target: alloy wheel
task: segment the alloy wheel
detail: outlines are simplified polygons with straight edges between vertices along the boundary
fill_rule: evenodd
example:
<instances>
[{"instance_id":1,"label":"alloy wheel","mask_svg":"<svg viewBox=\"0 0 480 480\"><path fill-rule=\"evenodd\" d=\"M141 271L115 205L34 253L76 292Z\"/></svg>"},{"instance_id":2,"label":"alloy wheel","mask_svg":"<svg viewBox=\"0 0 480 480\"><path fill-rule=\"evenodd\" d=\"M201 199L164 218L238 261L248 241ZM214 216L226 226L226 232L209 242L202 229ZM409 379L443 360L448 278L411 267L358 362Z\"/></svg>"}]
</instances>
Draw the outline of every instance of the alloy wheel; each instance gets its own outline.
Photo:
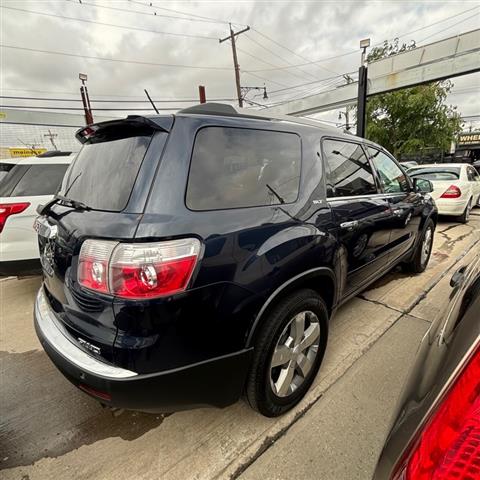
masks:
<instances>
[{"instance_id":1,"label":"alloy wheel","mask_svg":"<svg viewBox=\"0 0 480 480\"><path fill-rule=\"evenodd\" d=\"M280 397L286 397L292 394L305 381L315 362L318 352L321 331L318 317L313 311L304 311L295 315L288 323L284 329L278 340L273 353L270 366L270 382L273 392Z\"/></svg>"},{"instance_id":2,"label":"alloy wheel","mask_svg":"<svg viewBox=\"0 0 480 480\"><path fill-rule=\"evenodd\" d=\"M421 264L424 265L428 259L432 247L433 239L433 232L431 227L429 227L425 232L422 244L421 253Z\"/></svg>"}]
</instances>

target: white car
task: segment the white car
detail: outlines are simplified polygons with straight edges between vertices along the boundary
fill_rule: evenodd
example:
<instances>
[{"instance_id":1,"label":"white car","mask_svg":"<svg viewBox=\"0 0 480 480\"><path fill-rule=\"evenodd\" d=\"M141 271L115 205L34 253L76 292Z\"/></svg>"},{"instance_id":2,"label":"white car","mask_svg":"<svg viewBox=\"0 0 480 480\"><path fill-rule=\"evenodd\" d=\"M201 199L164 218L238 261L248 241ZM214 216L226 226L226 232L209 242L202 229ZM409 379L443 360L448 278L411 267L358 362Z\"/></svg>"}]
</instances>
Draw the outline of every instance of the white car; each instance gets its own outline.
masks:
<instances>
[{"instance_id":1,"label":"white car","mask_svg":"<svg viewBox=\"0 0 480 480\"><path fill-rule=\"evenodd\" d=\"M475 206L480 206L480 176L473 166L468 164L452 163L447 164L435 164L421 165L408 169L408 175L413 178L422 178L430 180L433 186L433 191L431 194L435 201L440 215L447 215L456 216L460 222L467 223L469 219L471 209Z\"/></svg>"},{"instance_id":2,"label":"white car","mask_svg":"<svg viewBox=\"0 0 480 480\"><path fill-rule=\"evenodd\" d=\"M39 158L41 157L31 157L19 159L0 159L0 275L24 275L40 272L40 267L37 235L33 228L33 224L37 214L36 210L38 205L47 203L59 189L66 170L73 159L74 155Z\"/></svg>"}]
</instances>

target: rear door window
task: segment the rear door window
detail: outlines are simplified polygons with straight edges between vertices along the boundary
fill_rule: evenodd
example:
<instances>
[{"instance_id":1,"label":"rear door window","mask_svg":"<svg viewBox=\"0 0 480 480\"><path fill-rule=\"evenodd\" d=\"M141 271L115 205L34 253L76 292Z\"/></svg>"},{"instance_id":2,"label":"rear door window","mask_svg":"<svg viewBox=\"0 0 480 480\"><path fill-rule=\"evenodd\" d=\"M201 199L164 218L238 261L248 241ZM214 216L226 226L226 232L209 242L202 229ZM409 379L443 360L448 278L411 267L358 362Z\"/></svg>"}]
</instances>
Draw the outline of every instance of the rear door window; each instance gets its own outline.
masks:
<instances>
[{"instance_id":1,"label":"rear door window","mask_svg":"<svg viewBox=\"0 0 480 480\"><path fill-rule=\"evenodd\" d=\"M191 162L186 197L187 207L193 210L211 210L270 205L293 202L298 198L301 166L301 142L299 136L292 133L222 127L206 127L197 132Z\"/></svg>"},{"instance_id":2,"label":"rear door window","mask_svg":"<svg viewBox=\"0 0 480 480\"><path fill-rule=\"evenodd\" d=\"M373 173L369 162L362 148L359 144L334 140L323 140L323 148L327 169L327 197L361 196L378 193L377 190Z\"/></svg>"},{"instance_id":3,"label":"rear door window","mask_svg":"<svg viewBox=\"0 0 480 480\"><path fill-rule=\"evenodd\" d=\"M130 197L131 192L151 138L151 131L149 135L133 136L84 145L78 154L64 182L61 193L70 199L82 202L93 209L119 212L125 208Z\"/></svg>"}]
</instances>

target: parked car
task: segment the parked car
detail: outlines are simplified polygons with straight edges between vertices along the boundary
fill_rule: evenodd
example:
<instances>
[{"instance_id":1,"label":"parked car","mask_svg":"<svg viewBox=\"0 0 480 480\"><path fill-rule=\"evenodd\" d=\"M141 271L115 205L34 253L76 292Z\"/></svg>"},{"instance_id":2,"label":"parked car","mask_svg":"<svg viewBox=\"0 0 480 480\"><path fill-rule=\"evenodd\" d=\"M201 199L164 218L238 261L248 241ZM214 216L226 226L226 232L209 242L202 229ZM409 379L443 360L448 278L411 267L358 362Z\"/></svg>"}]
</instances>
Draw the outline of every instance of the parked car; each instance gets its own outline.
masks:
<instances>
[{"instance_id":1,"label":"parked car","mask_svg":"<svg viewBox=\"0 0 480 480\"><path fill-rule=\"evenodd\" d=\"M434 322L422 341L413 367L395 415L395 420L376 468L374 480L395 480L448 479L471 480L480 478L480 325L479 321L480 303L480 255L470 266L460 268L453 276L451 282L453 289L447 311Z\"/></svg>"},{"instance_id":2,"label":"parked car","mask_svg":"<svg viewBox=\"0 0 480 480\"><path fill-rule=\"evenodd\" d=\"M205 405L223 407L237 401L244 391L250 405L266 416L278 416L298 403L311 385L322 361L327 341L329 320L339 306L400 262L413 273L423 272L429 260L438 212L432 198L423 192L432 190L429 180L411 181L391 155L375 144L307 119L265 116L226 105L205 104L168 116L138 116L92 125L76 133L83 145L63 183L60 196L42 209L36 224L45 279L36 299L35 322L37 333L48 355L65 376L81 389L107 405L145 411L169 411Z\"/></svg>"},{"instance_id":3,"label":"parked car","mask_svg":"<svg viewBox=\"0 0 480 480\"><path fill-rule=\"evenodd\" d=\"M475 206L480 206L480 176L476 170L469 164L438 164L426 165L410 168L407 173L413 178L421 178L431 180L433 187L432 195L438 208L439 214L456 216L460 222L465 223L469 221L471 209Z\"/></svg>"},{"instance_id":4,"label":"parked car","mask_svg":"<svg viewBox=\"0 0 480 480\"><path fill-rule=\"evenodd\" d=\"M407 161L403 162L400 162L400 165L404 167L405 169L409 169L410 168L418 165L418 162L414 161Z\"/></svg>"},{"instance_id":5,"label":"parked car","mask_svg":"<svg viewBox=\"0 0 480 480\"><path fill-rule=\"evenodd\" d=\"M29 157L20 159L5 159L0 161L0 275L23 275L41 272L37 235L33 228L33 224L37 215L36 209L39 204L46 203L52 199L53 195L59 188L65 172L73 157L67 156L62 157L46 158Z\"/></svg>"}]
</instances>

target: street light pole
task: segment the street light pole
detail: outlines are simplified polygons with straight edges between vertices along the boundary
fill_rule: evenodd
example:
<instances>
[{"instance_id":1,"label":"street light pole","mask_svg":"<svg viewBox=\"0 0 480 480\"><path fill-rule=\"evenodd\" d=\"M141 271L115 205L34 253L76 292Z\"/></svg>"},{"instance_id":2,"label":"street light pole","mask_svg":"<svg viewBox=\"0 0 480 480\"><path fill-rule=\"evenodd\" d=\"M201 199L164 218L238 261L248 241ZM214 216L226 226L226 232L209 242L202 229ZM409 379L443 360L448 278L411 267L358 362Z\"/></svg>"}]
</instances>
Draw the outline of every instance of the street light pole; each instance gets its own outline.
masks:
<instances>
[{"instance_id":1,"label":"street light pole","mask_svg":"<svg viewBox=\"0 0 480 480\"><path fill-rule=\"evenodd\" d=\"M85 74L79 73L79 78L82 83L80 90L83 106L84 108L86 125L93 124L93 117L91 109L87 86L86 85L87 75Z\"/></svg>"},{"instance_id":2,"label":"street light pole","mask_svg":"<svg viewBox=\"0 0 480 480\"><path fill-rule=\"evenodd\" d=\"M359 69L358 89L357 110L357 136L361 137L365 137L366 123L366 112L367 90L367 77L366 54L366 50L370 45L370 39L365 39L360 41L360 47L362 50L361 61L361 65Z\"/></svg>"}]
</instances>

